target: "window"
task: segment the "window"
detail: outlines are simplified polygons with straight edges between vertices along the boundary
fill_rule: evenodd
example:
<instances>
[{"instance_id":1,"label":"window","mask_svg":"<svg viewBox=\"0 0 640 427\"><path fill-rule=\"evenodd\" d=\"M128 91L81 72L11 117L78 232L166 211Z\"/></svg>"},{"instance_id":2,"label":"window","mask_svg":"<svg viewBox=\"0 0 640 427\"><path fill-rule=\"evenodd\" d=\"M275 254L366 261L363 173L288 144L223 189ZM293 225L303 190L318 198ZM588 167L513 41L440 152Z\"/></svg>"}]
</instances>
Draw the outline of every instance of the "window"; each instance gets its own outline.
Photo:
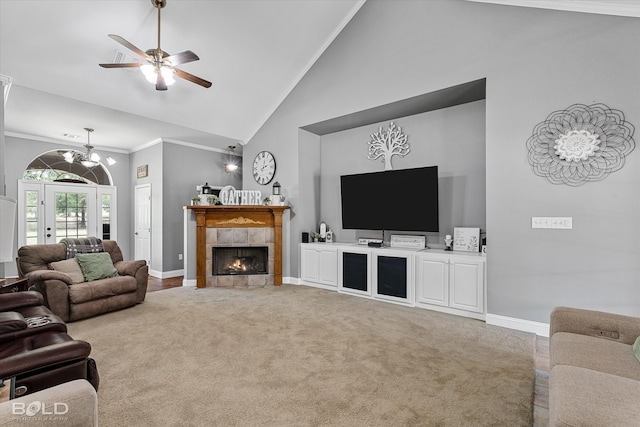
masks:
<instances>
[{"instance_id":1,"label":"window","mask_svg":"<svg viewBox=\"0 0 640 427\"><path fill-rule=\"evenodd\" d=\"M88 168L78 162L68 163L65 159L64 154L70 151L77 152L74 150L54 150L45 153L39 156L30 163L23 174L23 180L27 181L48 182L56 182L61 183L66 182L105 185L112 185L111 177L107 169L101 163L94 167Z\"/></svg>"},{"instance_id":2,"label":"window","mask_svg":"<svg viewBox=\"0 0 640 427\"><path fill-rule=\"evenodd\" d=\"M26 244L30 245L38 243L39 235L39 224L40 220L39 209L40 204L39 191L35 190L25 190L25 213L24 218L26 225Z\"/></svg>"}]
</instances>

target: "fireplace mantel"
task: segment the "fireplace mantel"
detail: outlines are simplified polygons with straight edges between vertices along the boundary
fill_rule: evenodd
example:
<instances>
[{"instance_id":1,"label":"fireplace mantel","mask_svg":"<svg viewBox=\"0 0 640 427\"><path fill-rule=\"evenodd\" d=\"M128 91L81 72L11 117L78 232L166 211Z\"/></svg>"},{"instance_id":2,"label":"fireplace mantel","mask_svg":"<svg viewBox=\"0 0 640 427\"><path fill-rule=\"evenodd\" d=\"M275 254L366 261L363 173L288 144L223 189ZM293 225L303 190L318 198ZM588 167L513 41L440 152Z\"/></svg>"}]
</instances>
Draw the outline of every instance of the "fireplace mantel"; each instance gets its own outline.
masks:
<instances>
[{"instance_id":1,"label":"fireplace mantel","mask_svg":"<svg viewBox=\"0 0 640 427\"><path fill-rule=\"evenodd\" d=\"M286 206L238 205L217 205L213 206L186 206L194 212L196 220L196 279L198 288L206 287L206 228L230 228L263 227L274 229L274 285L282 285L282 217L285 210L290 208Z\"/></svg>"}]
</instances>

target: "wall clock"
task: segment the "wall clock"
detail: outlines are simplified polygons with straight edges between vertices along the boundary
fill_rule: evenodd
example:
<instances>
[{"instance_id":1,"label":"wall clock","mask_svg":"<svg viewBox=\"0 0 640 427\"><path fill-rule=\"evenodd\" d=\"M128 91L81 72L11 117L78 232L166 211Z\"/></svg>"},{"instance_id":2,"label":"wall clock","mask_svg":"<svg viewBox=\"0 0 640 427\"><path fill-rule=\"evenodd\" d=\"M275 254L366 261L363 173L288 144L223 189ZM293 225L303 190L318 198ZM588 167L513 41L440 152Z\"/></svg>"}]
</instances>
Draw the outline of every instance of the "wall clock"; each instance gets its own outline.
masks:
<instances>
[{"instance_id":1,"label":"wall clock","mask_svg":"<svg viewBox=\"0 0 640 427\"><path fill-rule=\"evenodd\" d=\"M260 184L265 185L269 183L273 178L275 174L276 168L276 163L273 154L267 151L260 151L256 156L253 163L253 175L256 182Z\"/></svg>"}]
</instances>

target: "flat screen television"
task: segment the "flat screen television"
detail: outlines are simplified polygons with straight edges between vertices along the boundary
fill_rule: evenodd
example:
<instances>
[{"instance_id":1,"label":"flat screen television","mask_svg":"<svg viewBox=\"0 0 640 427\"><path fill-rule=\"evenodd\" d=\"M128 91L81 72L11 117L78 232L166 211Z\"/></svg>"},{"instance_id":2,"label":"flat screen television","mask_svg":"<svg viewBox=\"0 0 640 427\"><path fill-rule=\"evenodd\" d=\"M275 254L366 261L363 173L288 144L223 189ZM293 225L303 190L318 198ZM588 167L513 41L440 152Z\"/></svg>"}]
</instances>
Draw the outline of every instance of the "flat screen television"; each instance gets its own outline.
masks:
<instances>
[{"instance_id":1,"label":"flat screen television","mask_svg":"<svg viewBox=\"0 0 640 427\"><path fill-rule=\"evenodd\" d=\"M381 230L439 232L438 197L438 170L436 166L349 175L341 175L342 229Z\"/></svg>"}]
</instances>

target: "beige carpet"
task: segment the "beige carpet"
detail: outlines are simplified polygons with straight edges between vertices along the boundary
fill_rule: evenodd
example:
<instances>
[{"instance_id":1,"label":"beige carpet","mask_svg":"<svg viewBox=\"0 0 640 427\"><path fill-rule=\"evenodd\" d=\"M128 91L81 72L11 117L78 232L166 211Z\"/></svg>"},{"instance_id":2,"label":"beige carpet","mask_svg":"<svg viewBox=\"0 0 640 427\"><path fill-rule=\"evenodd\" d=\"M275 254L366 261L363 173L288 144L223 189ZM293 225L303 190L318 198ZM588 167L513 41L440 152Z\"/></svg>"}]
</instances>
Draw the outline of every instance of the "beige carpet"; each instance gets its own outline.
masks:
<instances>
[{"instance_id":1,"label":"beige carpet","mask_svg":"<svg viewBox=\"0 0 640 427\"><path fill-rule=\"evenodd\" d=\"M303 286L287 285L254 290L177 288L150 293L143 305L69 324L69 335L90 342L100 372L99 413L101 426L507 426L531 426L534 385L534 335L488 326L478 321L416 308L410 308Z\"/></svg>"}]
</instances>

